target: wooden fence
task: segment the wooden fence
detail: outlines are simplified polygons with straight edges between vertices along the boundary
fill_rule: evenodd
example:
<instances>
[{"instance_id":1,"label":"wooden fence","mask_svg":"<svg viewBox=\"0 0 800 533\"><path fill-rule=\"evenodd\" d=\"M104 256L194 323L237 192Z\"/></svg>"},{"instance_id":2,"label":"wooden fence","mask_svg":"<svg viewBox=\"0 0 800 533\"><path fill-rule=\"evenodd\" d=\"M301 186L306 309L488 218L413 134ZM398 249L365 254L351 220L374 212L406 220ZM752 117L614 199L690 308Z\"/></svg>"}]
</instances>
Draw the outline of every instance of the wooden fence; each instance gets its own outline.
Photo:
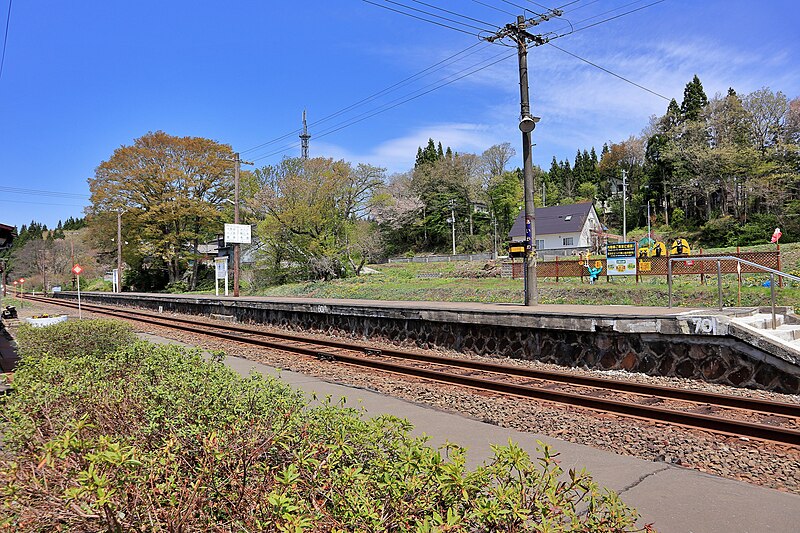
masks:
<instances>
[{"instance_id":1,"label":"wooden fence","mask_svg":"<svg viewBox=\"0 0 800 533\"><path fill-rule=\"evenodd\" d=\"M560 277L588 277L588 270L585 259L572 258L568 259L556 259L552 261L543 261L537 262L537 277L555 277L557 282ZM702 252L700 254L687 256L672 256L679 257L686 260L673 262L672 275L717 275L717 264L712 261L696 261L692 260L705 256ZM637 273L636 278L646 276L668 276L668 256L638 258ZM741 252L721 254L740 258L770 268L781 270L781 260L779 251L768 251L764 252ZM764 273L757 268L744 265L738 270L736 261L729 260L720 262L722 274L729 274ZM589 258L589 265L593 267L602 267L602 277L607 273L605 257ZM523 276L523 262L519 260L512 263L512 277L516 279Z\"/></svg>"}]
</instances>

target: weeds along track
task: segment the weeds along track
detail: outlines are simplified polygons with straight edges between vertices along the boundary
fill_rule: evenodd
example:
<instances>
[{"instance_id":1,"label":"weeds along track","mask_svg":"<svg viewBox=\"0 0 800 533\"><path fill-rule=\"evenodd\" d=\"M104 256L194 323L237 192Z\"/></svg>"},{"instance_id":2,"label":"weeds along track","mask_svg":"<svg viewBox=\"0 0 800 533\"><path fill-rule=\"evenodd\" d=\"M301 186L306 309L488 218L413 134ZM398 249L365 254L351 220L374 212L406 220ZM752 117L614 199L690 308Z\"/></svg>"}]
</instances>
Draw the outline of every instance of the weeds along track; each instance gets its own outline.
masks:
<instances>
[{"instance_id":1,"label":"weeds along track","mask_svg":"<svg viewBox=\"0 0 800 533\"><path fill-rule=\"evenodd\" d=\"M487 393L503 394L576 406L658 422L663 422L742 437L747 437L800 446L800 405L752 398L550 371L414 352L389 349L385 347L332 339L318 339L294 334L262 331L238 325L219 325L202 321L92 304L81 304L86 311L158 326L317 358L323 360L470 388ZM29 300L76 309L78 304L58 299L25 296Z\"/></svg>"}]
</instances>

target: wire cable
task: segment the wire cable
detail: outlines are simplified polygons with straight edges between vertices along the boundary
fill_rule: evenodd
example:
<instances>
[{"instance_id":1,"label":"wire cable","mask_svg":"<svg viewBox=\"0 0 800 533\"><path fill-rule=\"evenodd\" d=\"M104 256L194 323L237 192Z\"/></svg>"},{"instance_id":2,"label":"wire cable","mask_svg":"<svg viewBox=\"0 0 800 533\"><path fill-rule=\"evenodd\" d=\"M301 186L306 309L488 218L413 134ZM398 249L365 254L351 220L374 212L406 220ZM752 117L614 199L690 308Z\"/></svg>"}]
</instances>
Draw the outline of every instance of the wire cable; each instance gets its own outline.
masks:
<instances>
[{"instance_id":1,"label":"wire cable","mask_svg":"<svg viewBox=\"0 0 800 533\"><path fill-rule=\"evenodd\" d=\"M669 102L671 99L665 96L639 84L630 80L603 67L564 49L548 41L548 45L562 52L601 70L628 83L665 100Z\"/></svg>"},{"instance_id":2,"label":"wire cable","mask_svg":"<svg viewBox=\"0 0 800 533\"><path fill-rule=\"evenodd\" d=\"M385 104L383 108L379 108L372 112L365 112L361 117L331 128L315 136L315 138L320 138L334 133L375 116L395 108L406 103L417 99L432 92L492 66L516 56L516 52L508 54L503 54L503 56L489 63L433 87L423 92L398 101L392 105ZM264 159L282 153L284 150L279 150L253 159L253 161ZM289 148L299 146L299 143L297 143Z\"/></svg>"},{"instance_id":3,"label":"wire cable","mask_svg":"<svg viewBox=\"0 0 800 533\"><path fill-rule=\"evenodd\" d=\"M0 78L2 77L5 55L7 46L7 42L9 30L11 11L12 4L12 0L9 0L8 10L7 14L7 18L3 42L2 57L0 60Z\"/></svg>"},{"instance_id":4,"label":"wire cable","mask_svg":"<svg viewBox=\"0 0 800 533\"><path fill-rule=\"evenodd\" d=\"M486 28L477 27L457 20L446 17L404 4L394 0L382 0L385 2L399 6L403 8L418 12L427 15L450 22L461 25L465 27L482 31L491 31ZM487 24L493 29L498 27L491 24ZM456 13L456 15L465 18L469 18L462 15ZM411 0L416 1L418 0Z\"/></svg>"},{"instance_id":5,"label":"wire cable","mask_svg":"<svg viewBox=\"0 0 800 533\"><path fill-rule=\"evenodd\" d=\"M473 2L478 4L508 15L516 17L515 13L505 10L504 10L493 5L488 4L479 0L472 0Z\"/></svg>"},{"instance_id":6,"label":"wire cable","mask_svg":"<svg viewBox=\"0 0 800 533\"><path fill-rule=\"evenodd\" d=\"M410 76L390 86L360 100L338 111L310 123L309 126L316 126L324 123L353 109L375 100L381 96L392 92L402 87L410 84L413 80L427 76L443 68L448 64L460 61L480 50L473 50L480 46L487 48L490 46L484 41L479 41L460 51L439 61L417 73ZM251 152L278 142L298 134L302 132L302 129L297 129L288 133L240 152L243 154ZM451 61L456 58L463 55L465 56L455 61Z\"/></svg>"},{"instance_id":7,"label":"wire cable","mask_svg":"<svg viewBox=\"0 0 800 533\"><path fill-rule=\"evenodd\" d=\"M14 187L0 186L0 192L25 195L46 196L64 198L89 199L89 195L73 193L53 191L18 188Z\"/></svg>"},{"instance_id":8,"label":"wire cable","mask_svg":"<svg viewBox=\"0 0 800 533\"><path fill-rule=\"evenodd\" d=\"M393 12L404 15L423 21L442 27L446 28L469 35L473 36L477 36L475 33L467 31L463 29L451 26L409 13L396 9L392 8L388 6L377 3L370 0L362 0L363 2L374 5ZM467 26L466 24L463 25Z\"/></svg>"},{"instance_id":9,"label":"wire cable","mask_svg":"<svg viewBox=\"0 0 800 533\"><path fill-rule=\"evenodd\" d=\"M667 0L657 0L650 3L620 14L602 20L577 29L572 29L568 32L558 35L554 38L566 36L616 19L666 1ZM577 25L587 21L598 17L641 2L643 0L638 0L594 16L586 18L574 24Z\"/></svg>"},{"instance_id":10,"label":"wire cable","mask_svg":"<svg viewBox=\"0 0 800 533\"><path fill-rule=\"evenodd\" d=\"M494 24L449 10L427 3L420 0L410 0L416 3L451 14L457 16L495 28L499 28L501 25Z\"/></svg>"}]
</instances>

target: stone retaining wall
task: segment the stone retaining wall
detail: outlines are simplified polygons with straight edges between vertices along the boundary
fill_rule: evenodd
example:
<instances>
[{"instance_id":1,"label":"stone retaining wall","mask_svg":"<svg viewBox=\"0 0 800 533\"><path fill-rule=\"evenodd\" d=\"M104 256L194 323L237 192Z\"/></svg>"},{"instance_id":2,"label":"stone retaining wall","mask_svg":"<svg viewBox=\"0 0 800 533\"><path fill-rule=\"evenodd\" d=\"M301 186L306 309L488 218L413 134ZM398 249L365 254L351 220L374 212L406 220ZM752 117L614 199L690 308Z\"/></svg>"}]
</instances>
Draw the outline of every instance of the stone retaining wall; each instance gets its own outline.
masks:
<instances>
[{"instance_id":1,"label":"stone retaining wall","mask_svg":"<svg viewBox=\"0 0 800 533\"><path fill-rule=\"evenodd\" d=\"M479 355L534 360L561 365L606 370L621 370L655 375L691 378L710 382L800 395L800 368L733 337L606 331L585 331L509 325L496 319L489 321L477 311L470 317L463 313L440 313L440 318L420 319L420 312L411 309L353 307L306 304L302 305L282 304L243 300L239 301L185 298L136 299L126 295L86 296L87 301L144 307L191 314L236 316L236 321L269 324L299 331L313 331L369 340L385 340L399 345L449 349ZM576 317L564 317L564 321L576 320Z\"/></svg>"}]
</instances>

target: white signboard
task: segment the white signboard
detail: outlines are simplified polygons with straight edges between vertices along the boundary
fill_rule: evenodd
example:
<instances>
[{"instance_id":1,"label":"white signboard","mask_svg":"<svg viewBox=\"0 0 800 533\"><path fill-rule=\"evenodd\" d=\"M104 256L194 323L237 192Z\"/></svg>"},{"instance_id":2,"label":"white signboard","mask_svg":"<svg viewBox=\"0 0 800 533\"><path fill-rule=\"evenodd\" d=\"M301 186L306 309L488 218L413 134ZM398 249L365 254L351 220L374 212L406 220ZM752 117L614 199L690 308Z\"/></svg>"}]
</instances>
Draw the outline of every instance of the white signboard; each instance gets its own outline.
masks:
<instances>
[{"instance_id":1,"label":"white signboard","mask_svg":"<svg viewBox=\"0 0 800 533\"><path fill-rule=\"evenodd\" d=\"M224 237L226 244L232 243L249 244L251 243L251 226L247 224L224 224Z\"/></svg>"},{"instance_id":2,"label":"white signboard","mask_svg":"<svg viewBox=\"0 0 800 533\"><path fill-rule=\"evenodd\" d=\"M216 277L215 278L216 280L227 279L228 271L228 260L227 256L223 257L218 257L214 258L215 266Z\"/></svg>"}]
</instances>

